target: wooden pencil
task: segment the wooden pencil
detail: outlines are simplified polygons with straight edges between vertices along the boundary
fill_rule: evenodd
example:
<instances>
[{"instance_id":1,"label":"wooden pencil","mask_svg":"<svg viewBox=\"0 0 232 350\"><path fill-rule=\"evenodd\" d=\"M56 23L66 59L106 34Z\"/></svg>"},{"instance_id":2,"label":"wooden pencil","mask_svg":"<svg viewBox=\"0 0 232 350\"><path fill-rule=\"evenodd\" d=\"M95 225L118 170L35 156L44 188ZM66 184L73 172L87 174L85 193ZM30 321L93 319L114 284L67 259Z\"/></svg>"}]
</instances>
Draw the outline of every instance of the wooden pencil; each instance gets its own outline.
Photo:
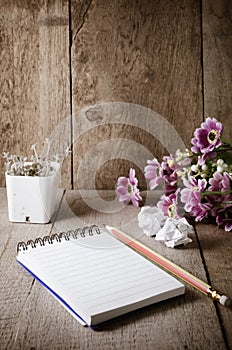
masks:
<instances>
[{"instance_id":1,"label":"wooden pencil","mask_svg":"<svg viewBox=\"0 0 232 350\"><path fill-rule=\"evenodd\" d=\"M115 237L150 260L154 262L167 271L173 274L177 277L186 282L206 295L217 301L224 306L228 306L230 303L230 299L225 295L216 290L208 284L198 278L172 262L148 247L131 237L117 228L106 225L106 229Z\"/></svg>"}]
</instances>

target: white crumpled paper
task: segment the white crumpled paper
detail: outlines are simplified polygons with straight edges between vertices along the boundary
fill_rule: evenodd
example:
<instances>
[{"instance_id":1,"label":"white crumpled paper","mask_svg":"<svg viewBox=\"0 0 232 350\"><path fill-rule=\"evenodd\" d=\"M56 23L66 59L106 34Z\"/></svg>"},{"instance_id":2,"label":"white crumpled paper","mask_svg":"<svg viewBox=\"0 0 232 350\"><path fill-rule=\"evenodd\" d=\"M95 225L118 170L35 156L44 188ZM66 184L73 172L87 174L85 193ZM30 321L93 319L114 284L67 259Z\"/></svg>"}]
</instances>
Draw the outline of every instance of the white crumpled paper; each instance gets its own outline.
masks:
<instances>
[{"instance_id":1,"label":"white crumpled paper","mask_svg":"<svg viewBox=\"0 0 232 350\"><path fill-rule=\"evenodd\" d=\"M173 248L179 245L185 245L193 240L187 236L189 233L193 232L193 227L189 224L185 218L177 219L166 217L160 209L155 207L144 206L146 207L142 207L140 212L138 215L138 224L140 228L142 228L144 233L150 236L154 236L156 235L155 239L164 243L168 247Z\"/></svg>"},{"instance_id":2,"label":"white crumpled paper","mask_svg":"<svg viewBox=\"0 0 232 350\"><path fill-rule=\"evenodd\" d=\"M143 229L144 233L150 236L153 236L157 234L157 233L163 226L166 220L166 218L160 208L155 207L145 206L143 207L142 207L140 212L138 215L138 223L139 227Z\"/></svg>"},{"instance_id":3,"label":"white crumpled paper","mask_svg":"<svg viewBox=\"0 0 232 350\"><path fill-rule=\"evenodd\" d=\"M178 219L168 218L167 219L163 227L160 229L155 238L156 240L161 241L168 247L173 248L176 246L181 245L185 245L188 243L192 242L192 239L188 237L189 233L193 232L193 227L189 224L185 218Z\"/></svg>"}]
</instances>

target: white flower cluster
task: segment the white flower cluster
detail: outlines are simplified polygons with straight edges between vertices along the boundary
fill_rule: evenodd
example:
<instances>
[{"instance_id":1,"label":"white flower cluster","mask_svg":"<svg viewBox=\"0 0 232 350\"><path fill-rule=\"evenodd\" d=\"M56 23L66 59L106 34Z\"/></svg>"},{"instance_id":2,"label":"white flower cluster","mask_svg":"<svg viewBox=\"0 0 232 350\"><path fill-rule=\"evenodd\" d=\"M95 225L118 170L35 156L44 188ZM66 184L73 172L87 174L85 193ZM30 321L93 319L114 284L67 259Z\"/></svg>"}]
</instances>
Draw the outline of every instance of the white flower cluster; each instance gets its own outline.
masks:
<instances>
[{"instance_id":1,"label":"white flower cluster","mask_svg":"<svg viewBox=\"0 0 232 350\"><path fill-rule=\"evenodd\" d=\"M53 166L54 161L56 163L60 162L61 158L58 154L54 155L52 159L49 158L49 154L52 141L47 137L44 142L45 147L41 155L38 155L36 146L38 145L34 144L30 147L33 152L29 160L24 156L13 155L8 152L3 152L3 156L6 160L5 165L6 171L8 175L17 176L38 176L43 177L52 175L56 172L57 168ZM67 146L64 152L66 158L70 152L70 148L71 147Z\"/></svg>"}]
</instances>

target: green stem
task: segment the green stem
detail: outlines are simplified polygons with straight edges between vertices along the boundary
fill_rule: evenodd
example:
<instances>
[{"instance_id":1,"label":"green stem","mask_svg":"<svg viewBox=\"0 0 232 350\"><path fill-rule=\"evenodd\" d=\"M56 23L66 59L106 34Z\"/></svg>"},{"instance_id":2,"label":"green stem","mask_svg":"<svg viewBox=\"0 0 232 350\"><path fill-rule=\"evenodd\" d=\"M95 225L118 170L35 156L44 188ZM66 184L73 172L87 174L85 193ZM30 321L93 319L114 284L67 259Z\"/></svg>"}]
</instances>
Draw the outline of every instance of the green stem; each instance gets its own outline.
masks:
<instances>
[{"instance_id":1,"label":"green stem","mask_svg":"<svg viewBox=\"0 0 232 350\"><path fill-rule=\"evenodd\" d=\"M232 193L232 190L230 190L225 192L217 191L204 191L200 194L202 194L202 196L213 195L227 195L231 193Z\"/></svg>"},{"instance_id":2,"label":"green stem","mask_svg":"<svg viewBox=\"0 0 232 350\"><path fill-rule=\"evenodd\" d=\"M225 138L220 137L220 139L223 143L232 147L232 143L231 142L224 139Z\"/></svg>"}]
</instances>

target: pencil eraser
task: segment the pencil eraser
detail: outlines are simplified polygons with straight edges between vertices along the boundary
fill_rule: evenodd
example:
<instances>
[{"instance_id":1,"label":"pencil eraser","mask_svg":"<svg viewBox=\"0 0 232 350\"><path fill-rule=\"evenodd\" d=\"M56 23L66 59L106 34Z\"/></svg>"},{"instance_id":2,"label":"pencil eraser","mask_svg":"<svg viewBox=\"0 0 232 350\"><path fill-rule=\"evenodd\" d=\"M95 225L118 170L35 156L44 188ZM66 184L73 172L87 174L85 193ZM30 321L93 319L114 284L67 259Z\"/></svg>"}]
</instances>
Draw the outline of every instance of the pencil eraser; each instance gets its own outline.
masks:
<instances>
[{"instance_id":1,"label":"pencil eraser","mask_svg":"<svg viewBox=\"0 0 232 350\"><path fill-rule=\"evenodd\" d=\"M225 306L229 306L230 304L230 300L227 296L223 295L220 297L220 303Z\"/></svg>"}]
</instances>

